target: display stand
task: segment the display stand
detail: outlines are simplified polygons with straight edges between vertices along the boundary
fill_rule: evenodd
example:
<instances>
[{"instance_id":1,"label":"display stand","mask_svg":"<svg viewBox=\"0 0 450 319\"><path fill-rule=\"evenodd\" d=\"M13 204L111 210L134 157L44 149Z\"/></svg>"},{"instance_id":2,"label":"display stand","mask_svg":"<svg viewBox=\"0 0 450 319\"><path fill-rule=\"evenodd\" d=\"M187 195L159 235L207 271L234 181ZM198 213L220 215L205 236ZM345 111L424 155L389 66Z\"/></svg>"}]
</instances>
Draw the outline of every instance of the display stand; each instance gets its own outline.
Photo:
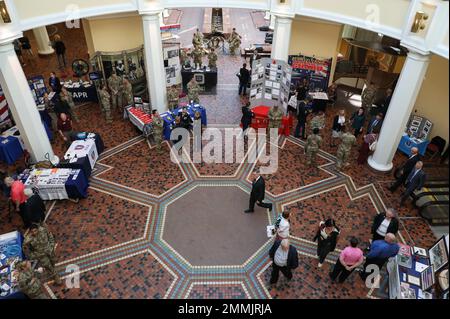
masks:
<instances>
[{"instance_id":1,"label":"display stand","mask_svg":"<svg viewBox=\"0 0 450 319\"><path fill-rule=\"evenodd\" d=\"M438 290L436 286L437 278L442 271L448 266L448 235L440 238L430 249L426 249L418 247L411 247L406 245L402 245L398 255L390 259L387 265L387 269L389 276L389 295L390 299L431 299L441 297L436 293Z\"/></svg>"},{"instance_id":2,"label":"display stand","mask_svg":"<svg viewBox=\"0 0 450 319\"><path fill-rule=\"evenodd\" d=\"M40 76L35 76L27 79L34 99L37 106L38 105L43 104L43 97L46 92L47 94L47 89L45 84L45 80L43 76L39 75Z\"/></svg>"},{"instance_id":3,"label":"display stand","mask_svg":"<svg viewBox=\"0 0 450 319\"><path fill-rule=\"evenodd\" d=\"M181 73L181 64L179 55L180 49L180 43L175 43L163 42L163 51L164 63L166 74L166 86L168 87L181 84L182 80Z\"/></svg>"},{"instance_id":4,"label":"display stand","mask_svg":"<svg viewBox=\"0 0 450 319\"><path fill-rule=\"evenodd\" d=\"M301 55L289 55L288 60L289 65L291 65L293 74L292 79L292 84L296 87L298 83L304 78L308 79L310 85L309 90L312 91L325 91L327 90L330 77L330 72L332 63L332 59L311 57L299 54Z\"/></svg>"},{"instance_id":5,"label":"display stand","mask_svg":"<svg viewBox=\"0 0 450 319\"><path fill-rule=\"evenodd\" d=\"M286 114L287 110L292 72L291 67L283 61L279 60L273 60L269 58L264 58L253 61L252 70L250 94L251 107L262 105L271 107L277 104Z\"/></svg>"},{"instance_id":6,"label":"display stand","mask_svg":"<svg viewBox=\"0 0 450 319\"><path fill-rule=\"evenodd\" d=\"M419 152L422 156L425 155L426 150L429 143L428 136L430 135L433 124L432 122L422 116L412 115L410 118L405 131L399 144L398 149L402 152L409 156L411 153L411 148L414 147L418 148Z\"/></svg>"}]
</instances>

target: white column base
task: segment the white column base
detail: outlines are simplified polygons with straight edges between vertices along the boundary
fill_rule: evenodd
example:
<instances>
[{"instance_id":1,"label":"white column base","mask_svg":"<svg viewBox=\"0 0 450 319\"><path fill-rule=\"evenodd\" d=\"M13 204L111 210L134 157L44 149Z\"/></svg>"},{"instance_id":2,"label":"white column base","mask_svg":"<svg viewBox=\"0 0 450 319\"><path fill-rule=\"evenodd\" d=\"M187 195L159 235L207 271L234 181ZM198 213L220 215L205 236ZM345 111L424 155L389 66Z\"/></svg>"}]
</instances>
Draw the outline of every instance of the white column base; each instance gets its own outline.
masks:
<instances>
[{"instance_id":1,"label":"white column base","mask_svg":"<svg viewBox=\"0 0 450 319\"><path fill-rule=\"evenodd\" d=\"M369 157L367 161L368 165L378 171L385 172L392 170L393 166L393 164L392 162L386 165L377 163L373 158L373 156L369 156Z\"/></svg>"},{"instance_id":2,"label":"white column base","mask_svg":"<svg viewBox=\"0 0 450 319\"><path fill-rule=\"evenodd\" d=\"M50 55L54 53L54 50L53 49L49 49L44 51L38 50L38 54L41 55Z\"/></svg>"},{"instance_id":3,"label":"white column base","mask_svg":"<svg viewBox=\"0 0 450 319\"><path fill-rule=\"evenodd\" d=\"M271 11L266 11L265 13L264 20L270 20L270 15L271 17L270 12Z\"/></svg>"}]
</instances>

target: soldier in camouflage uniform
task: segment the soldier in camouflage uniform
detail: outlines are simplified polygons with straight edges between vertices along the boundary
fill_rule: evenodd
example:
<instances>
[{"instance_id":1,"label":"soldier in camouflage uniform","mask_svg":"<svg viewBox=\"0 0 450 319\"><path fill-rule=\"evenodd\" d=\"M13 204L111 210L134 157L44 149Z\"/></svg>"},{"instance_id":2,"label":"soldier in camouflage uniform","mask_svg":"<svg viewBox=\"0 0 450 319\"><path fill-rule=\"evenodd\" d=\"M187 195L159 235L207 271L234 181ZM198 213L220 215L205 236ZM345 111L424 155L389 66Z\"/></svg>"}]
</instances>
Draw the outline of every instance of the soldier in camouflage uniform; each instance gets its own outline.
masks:
<instances>
[{"instance_id":1,"label":"soldier in camouflage uniform","mask_svg":"<svg viewBox=\"0 0 450 319\"><path fill-rule=\"evenodd\" d=\"M318 135L319 131L318 127L313 129L313 134L308 136L305 148L305 150L307 161L307 165L314 167L316 169L317 167L316 158L320 148L322 142L322 138Z\"/></svg>"},{"instance_id":2,"label":"soldier in camouflage uniform","mask_svg":"<svg viewBox=\"0 0 450 319\"><path fill-rule=\"evenodd\" d=\"M192 43L195 49L201 47L203 43L203 34L197 28L196 32L193 37Z\"/></svg>"},{"instance_id":3,"label":"soldier in camouflage uniform","mask_svg":"<svg viewBox=\"0 0 450 319\"><path fill-rule=\"evenodd\" d=\"M75 103L74 103L72 94L70 92L69 93L65 87L62 87L60 95L61 100L66 101L69 106L71 110L71 116L77 123L79 120L79 119L75 112L73 111L75 106Z\"/></svg>"},{"instance_id":4,"label":"soldier in camouflage uniform","mask_svg":"<svg viewBox=\"0 0 450 319\"><path fill-rule=\"evenodd\" d=\"M31 262L26 260L27 261L21 261L16 264L17 275L16 276L19 290L26 295L29 299L47 299L47 298L44 292L43 287L41 280L37 277L36 272L32 269Z\"/></svg>"},{"instance_id":5,"label":"soldier in camouflage uniform","mask_svg":"<svg viewBox=\"0 0 450 319\"><path fill-rule=\"evenodd\" d=\"M186 68L187 67L191 64L190 63L189 53L188 49L181 49L180 52L180 62L182 66Z\"/></svg>"},{"instance_id":6,"label":"soldier in camouflage uniform","mask_svg":"<svg viewBox=\"0 0 450 319\"><path fill-rule=\"evenodd\" d=\"M195 69L201 69L202 65L203 50L199 47L198 47L194 49L191 54L193 58L193 61Z\"/></svg>"},{"instance_id":7,"label":"soldier in camouflage uniform","mask_svg":"<svg viewBox=\"0 0 450 319\"><path fill-rule=\"evenodd\" d=\"M117 107L122 108L123 104L123 82L121 78L115 73L113 73L108 80L108 86L111 92L112 104L112 106L113 110L117 110Z\"/></svg>"},{"instance_id":8,"label":"soldier in camouflage uniform","mask_svg":"<svg viewBox=\"0 0 450 319\"><path fill-rule=\"evenodd\" d=\"M372 105L374 101L377 91L377 90L374 84L372 83L370 83L368 87L364 90L361 97L362 107L363 108L368 111L369 114L371 114Z\"/></svg>"},{"instance_id":9,"label":"soldier in camouflage uniform","mask_svg":"<svg viewBox=\"0 0 450 319\"><path fill-rule=\"evenodd\" d=\"M38 224L33 224L30 228L29 233L25 236L23 244L23 250L28 259L37 261L39 266L43 267L47 272L50 277L53 278L56 284L61 284L61 280L58 274L55 269L56 258L55 253L55 240L53 235L44 224L36 225Z\"/></svg>"},{"instance_id":10,"label":"soldier in camouflage uniform","mask_svg":"<svg viewBox=\"0 0 450 319\"><path fill-rule=\"evenodd\" d=\"M350 132L346 132L346 127L344 126L341 130L342 134L341 139L342 141L338 148L336 158L337 156L337 169L341 169L343 165L345 166L349 165L347 162L353 145L356 144L356 137L352 134Z\"/></svg>"},{"instance_id":11,"label":"soldier in camouflage uniform","mask_svg":"<svg viewBox=\"0 0 450 319\"><path fill-rule=\"evenodd\" d=\"M217 67L217 60L218 58L216 53L215 52L214 48L211 48L209 53L208 56L208 67L211 69L216 69Z\"/></svg>"},{"instance_id":12,"label":"soldier in camouflage uniform","mask_svg":"<svg viewBox=\"0 0 450 319\"><path fill-rule=\"evenodd\" d=\"M268 114L269 123L268 124L268 134L270 134L270 129L275 128L279 129L281 127L281 123L283 116L283 112L279 109L278 105L274 105L270 110Z\"/></svg>"},{"instance_id":13,"label":"soldier in camouflage uniform","mask_svg":"<svg viewBox=\"0 0 450 319\"><path fill-rule=\"evenodd\" d=\"M132 105L133 103L133 89L131 84L128 79L123 78L123 91L126 104L126 106ZM122 109L121 111L123 111Z\"/></svg>"},{"instance_id":14,"label":"soldier in camouflage uniform","mask_svg":"<svg viewBox=\"0 0 450 319\"><path fill-rule=\"evenodd\" d=\"M179 92L176 86L174 85L167 90L167 94L168 106L170 110L171 110L178 107L179 101Z\"/></svg>"},{"instance_id":15,"label":"soldier in camouflage uniform","mask_svg":"<svg viewBox=\"0 0 450 319\"><path fill-rule=\"evenodd\" d=\"M240 47L241 43L241 37L236 31L234 27L233 30L231 34L229 40L228 38L230 53L232 55L234 55L237 48L238 49Z\"/></svg>"},{"instance_id":16,"label":"soldier in camouflage uniform","mask_svg":"<svg viewBox=\"0 0 450 319\"><path fill-rule=\"evenodd\" d=\"M317 115L312 118L310 125L311 125L311 129L314 130L315 128L322 129L325 127L325 116L324 112L320 111Z\"/></svg>"},{"instance_id":17,"label":"soldier in camouflage uniform","mask_svg":"<svg viewBox=\"0 0 450 319\"><path fill-rule=\"evenodd\" d=\"M106 85L104 85L102 89L99 92L102 110L103 113L105 113L106 122L109 123L111 123L112 119L111 115L111 111L110 94L109 93Z\"/></svg>"},{"instance_id":18,"label":"soldier in camouflage uniform","mask_svg":"<svg viewBox=\"0 0 450 319\"><path fill-rule=\"evenodd\" d=\"M162 153L162 149L161 145L163 137L164 122L162 118L160 116L157 110L153 110L152 113L153 134L154 139L158 153Z\"/></svg>"},{"instance_id":19,"label":"soldier in camouflage uniform","mask_svg":"<svg viewBox=\"0 0 450 319\"><path fill-rule=\"evenodd\" d=\"M194 101L195 103L199 103L199 93L200 89L199 85L195 79L195 77L193 77L187 85L188 92L188 96L189 102L190 104L190 101Z\"/></svg>"}]
</instances>

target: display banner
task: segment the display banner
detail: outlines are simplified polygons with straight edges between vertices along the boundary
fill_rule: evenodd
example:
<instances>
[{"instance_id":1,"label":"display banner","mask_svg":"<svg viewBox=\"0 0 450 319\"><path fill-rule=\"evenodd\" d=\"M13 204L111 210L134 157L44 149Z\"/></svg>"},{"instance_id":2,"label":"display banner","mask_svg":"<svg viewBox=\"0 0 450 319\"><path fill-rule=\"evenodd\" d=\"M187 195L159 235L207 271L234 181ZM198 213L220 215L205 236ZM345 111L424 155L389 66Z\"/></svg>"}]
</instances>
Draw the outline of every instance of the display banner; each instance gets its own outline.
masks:
<instances>
[{"instance_id":1,"label":"display banner","mask_svg":"<svg viewBox=\"0 0 450 319\"><path fill-rule=\"evenodd\" d=\"M9 116L8 105L6 98L3 93L1 86L0 88L0 124L2 124L4 122L9 120Z\"/></svg>"},{"instance_id":2,"label":"display banner","mask_svg":"<svg viewBox=\"0 0 450 319\"><path fill-rule=\"evenodd\" d=\"M332 62L332 58L326 59L321 59L313 57L302 55L289 55L288 60L289 65L291 65L292 69L292 78L291 83L295 86L297 86L297 83L306 77L309 81L310 85L310 91L322 90L325 91L327 90L329 81Z\"/></svg>"},{"instance_id":3,"label":"display banner","mask_svg":"<svg viewBox=\"0 0 450 319\"><path fill-rule=\"evenodd\" d=\"M40 76L36 76L28 78L28 82L34 99L35 99L36 106L37 105L43 104L43 95L48 92L45 84L45 80L43 76L39 75Z\"/></svg>"},{"instance_id":4,"label":"display banner","mask_svg":"<svg viewBox=\"0 0 450 319\"><path fill-rule=\"evenodd\" d=\"M182 82L181 71L181 65L179 56L180 44L164 44L163 53L165 67L166 75L166 85L167 87L180 84Z\"/></svg>"}]
</instances>

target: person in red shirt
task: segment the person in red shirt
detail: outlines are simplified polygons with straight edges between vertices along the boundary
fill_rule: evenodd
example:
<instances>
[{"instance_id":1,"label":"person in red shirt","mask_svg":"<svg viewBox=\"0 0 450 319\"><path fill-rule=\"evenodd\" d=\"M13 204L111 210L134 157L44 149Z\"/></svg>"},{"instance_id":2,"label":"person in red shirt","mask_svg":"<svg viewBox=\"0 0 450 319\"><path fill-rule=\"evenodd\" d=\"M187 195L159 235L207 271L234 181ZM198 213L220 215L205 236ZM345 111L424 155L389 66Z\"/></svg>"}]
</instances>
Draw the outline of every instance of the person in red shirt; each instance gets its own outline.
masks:
<instances>
[{"instance_id":1,"label":"person in red shirt","mask_svg":"<svg viewBox=\"0 0 450 319\"><path fill-rule=\"evenodd\" d=\"M20 181L16 181L12 178L7 176L4 180L5 185L11 189L10 194L11 201L13 202L16 211L20 213L23 208L25 201L26 203L27 198L24 193L25 185Z\"/></svg>"},{"instance_id":2,"label":"person in red shirt","mask_svg":"<svg viewBox=\"0 0 450 319\"><path fill-rule=\"evenodd\" d=\"M61 113L58 120L57 125L58 131L61 136L65 142L66 144L70 145L71 141L71 137L73 133L72 128L72 122L71 117L64 113Z\"/></svg>"}]
</instances>

